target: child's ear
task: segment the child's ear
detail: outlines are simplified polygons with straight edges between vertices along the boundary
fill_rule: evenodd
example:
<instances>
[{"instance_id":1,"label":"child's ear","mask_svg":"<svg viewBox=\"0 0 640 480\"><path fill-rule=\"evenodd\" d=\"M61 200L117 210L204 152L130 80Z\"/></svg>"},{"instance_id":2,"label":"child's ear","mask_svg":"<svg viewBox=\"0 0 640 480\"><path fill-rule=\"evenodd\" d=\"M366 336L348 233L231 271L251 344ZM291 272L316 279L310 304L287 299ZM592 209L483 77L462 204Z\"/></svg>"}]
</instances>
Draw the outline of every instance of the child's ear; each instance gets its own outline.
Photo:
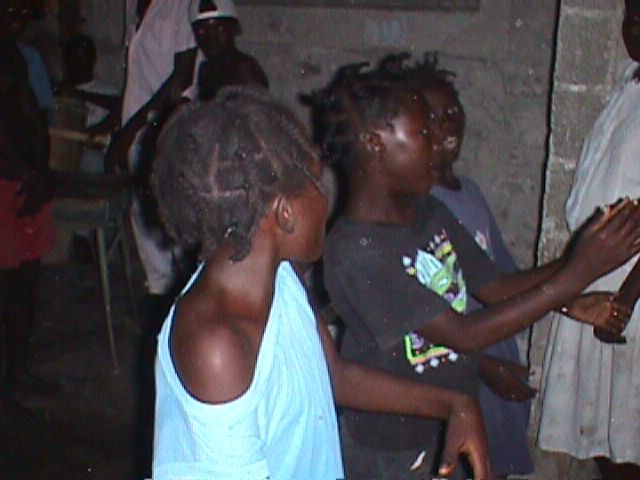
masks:
<instances>
[{"instance_id":1,"label":"child's ear","mask_svg":"<svg viewBox=\"0 0 640 480\"><path fill-rule=\"evenodd\" d=\"M295 232L295 217L293 205L290 200L283 195L278 195L274 201L274 213L277 225L283 231L289 234Z\"/></svg>"},{"instance_id":2,"label":"child's ear","mask_svg":"<svg viewBox=\"0 0 640 480\"><path fill-rule=\"evenodd\" d=\"M378 155L383 151L384 145L382 138L378 132L374 131L371 131L360 134L360 139L365 148L367 152L373 155Z\"/></svg>"}]
</instances>

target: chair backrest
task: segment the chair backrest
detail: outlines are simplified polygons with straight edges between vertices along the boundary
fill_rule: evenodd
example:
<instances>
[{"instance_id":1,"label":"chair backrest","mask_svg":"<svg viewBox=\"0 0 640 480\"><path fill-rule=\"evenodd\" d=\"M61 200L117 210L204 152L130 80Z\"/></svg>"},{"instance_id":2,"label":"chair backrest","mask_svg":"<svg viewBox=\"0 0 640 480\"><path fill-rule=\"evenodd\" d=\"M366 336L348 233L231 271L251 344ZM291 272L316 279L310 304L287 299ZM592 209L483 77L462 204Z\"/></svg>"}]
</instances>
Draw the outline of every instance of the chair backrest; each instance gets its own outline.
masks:
<instances>
[{"instance_id":1,"label":"chair backrest","mask_svg":"<svg viewBox=\"0 0 640 480\"><path fill-rule=\"evenodd\" d=\"M79 141L52 134L51 139L50 166L52 170L67 172L77 172L79 168L80 162L84 151L86 147L84 143ZM56 98L58 108L53 126L58 130L77 132L83 132L85 128L86 114L87 114L85 105L83 101L77 98L61 97Z\"/></svg>"}]
</instances>

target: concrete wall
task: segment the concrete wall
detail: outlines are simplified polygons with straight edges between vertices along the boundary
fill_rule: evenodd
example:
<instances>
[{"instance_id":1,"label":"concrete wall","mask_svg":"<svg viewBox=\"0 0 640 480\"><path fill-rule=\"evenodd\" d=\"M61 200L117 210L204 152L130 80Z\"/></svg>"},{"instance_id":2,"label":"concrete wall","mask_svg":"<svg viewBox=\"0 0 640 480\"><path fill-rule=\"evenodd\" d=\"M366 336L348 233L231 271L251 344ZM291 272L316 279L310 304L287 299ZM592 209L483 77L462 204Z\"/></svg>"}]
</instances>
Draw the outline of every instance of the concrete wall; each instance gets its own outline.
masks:
<instances>
[{"instance_id":1,"label":"concrete wall","mask_svg":"<svg viewBox=\"0 0 640 480\"><path fill-rule=\"evenodd\" d=\"M568 236L564 211L564 206L570 190L582 142L605 102L606 96L614 83L623 50L620 31L624 3L620 0L561 0L551 106L551 130L549 140L549 154L546 166L540 239L538 246L539 260L544 263L560 254ZM579 462L562 455L539 452L539 468L535 479L591 479L595 477L592 462ZM530 357L536 375L534 381L542 385L540 374L549 332L549 320L537 323L533 331ZM538 405L534 405L532 425L537 425ZM535 426L530 433L535 437Z\"/></svg>"},{"instance_id":2,"label":"concrete wall","mask_svg":"<svg viewBox=\"0 0 640 480\"><path fill-rule=\"evenodd\" d=\"M244 32L239 45L257 57L269 75L273 92L306 118L307 112L296 101L297 94L323 85L340 64L364 59L375 61L390 51L410 50L420 57L425 50L440 50L442 65L458 74L457 82L468 117L467 135L459 170L477 179L488 197L508 242L521 266L533 264L538 225L539 202L547 132L547 110L550 70L557 4L557 0L482 0L479 12L394 11L339 8L327 9L284 7L239 7ZM60 4L75 3L81 8L82 29L95 39L100 52L97 74L103 80L122 85L124 73L124 53L121 42L122 34L123 0L60 0ZM45 46L54 54L56 50L48 39Z\"/></svg>"},{"instance_id":3,"label":"concrete wall","mask_svg":"<svg viewBox=\"0 0 640 480\"><path fill-rule=\"evenodd\" d=\"M268 73L274 92L302 115L308 114L295 100L297 94L323 85L340 64L361 60L375 61L388 52L408 50L420 57L425 50L440 50L442 65L458 74L457 83L468 116L467 133L459 169L477 180L487 195L509 244L521 265L532 265L538 226L539 200L547 130L546 110L557 0L484 0L478 13L435 12L392 12L379 10L245 7L240 10L245 33L240 44L257 57Z\"/></svg>"}]
</instances>

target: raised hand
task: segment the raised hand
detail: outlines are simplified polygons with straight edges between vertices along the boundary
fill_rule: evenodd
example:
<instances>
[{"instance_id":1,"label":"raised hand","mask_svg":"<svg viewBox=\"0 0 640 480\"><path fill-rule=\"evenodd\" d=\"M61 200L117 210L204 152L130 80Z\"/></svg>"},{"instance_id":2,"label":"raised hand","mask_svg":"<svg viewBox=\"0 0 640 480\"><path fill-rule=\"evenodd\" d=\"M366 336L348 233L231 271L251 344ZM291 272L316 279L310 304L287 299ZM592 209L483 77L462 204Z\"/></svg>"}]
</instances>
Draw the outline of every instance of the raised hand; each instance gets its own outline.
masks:
<instances>
[{"instance_id":1,"label":"raised hand","mask_svg":"<svg viewBox=\"0 0 640 480\"><path fill-rule=\"evenodd\" d=\"M438 472L440 476L447 477L453 474L457 465L459 456L462 453L466 455L473 469L475 480L489 480L493 478L488 460L488 445L481 412L476 402L470 398L466 397L455 403L448 419L447 431L444 450L443 451L441 465Z\"/></svg>"},{"instance_id":2,"label":"raised hand","mask_svg":"<svg viewBox=\"0 0 640 480\"><path fill-rule=\"evenodd\" d=\"M640 251L640 209L637 202L625 198L614 205L598 211L580 230L574 238L567 253L568 265L575 269L583 282L589 283L621 265L627 260Z\"/></svg>"},{"instance_id":3,"label":"raised hand","mask_svg":"<svg viewBox=\"0 0 640 480\"><path fill-rule=\"evenodd\" d=\"M529 386L527 382L529 374L528 369L524 366L513 362L488 355L483 355L480 359L479 372L482 380L494 393L505 400L520 402L528 400L536 396L537 390Z\"/></svg>"}]
</instances>

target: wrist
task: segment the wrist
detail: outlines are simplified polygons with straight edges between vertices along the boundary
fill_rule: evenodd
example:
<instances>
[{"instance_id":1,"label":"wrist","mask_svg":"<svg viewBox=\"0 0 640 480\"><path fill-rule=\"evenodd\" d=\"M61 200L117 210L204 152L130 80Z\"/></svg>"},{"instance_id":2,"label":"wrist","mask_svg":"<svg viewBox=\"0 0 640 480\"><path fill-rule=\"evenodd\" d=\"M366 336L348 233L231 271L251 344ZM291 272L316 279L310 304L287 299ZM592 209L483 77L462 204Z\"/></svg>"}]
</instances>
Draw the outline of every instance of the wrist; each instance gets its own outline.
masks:
<instances>
[{"instance_id":1,"label":"wrist","mask_svg":"<svg viewBox=\"0 0 640 480\"><path fill-rule=\"evenodd\" d=\"M556 308L560 310L563 306L569 309L575 297L579 295L597 276L593 277L592 273L588 272L588 267L583 268L582 265L586 262L581 262L577 264L569 260L558 271L554 276L551 286L558 292L562 293L562 298Z\"/></svg>"},{"instance_id":2,"label":"wrist","mask_svg":"<svg viewBox=\"0 0 640 480\"><path fill-rule=\"evenodd\" d=\"M451 416L457 413L466 413L478 409L477 401L475 399L468 395L457 392L452 400L449 416Z\"/></svg>"}]
</instances>

